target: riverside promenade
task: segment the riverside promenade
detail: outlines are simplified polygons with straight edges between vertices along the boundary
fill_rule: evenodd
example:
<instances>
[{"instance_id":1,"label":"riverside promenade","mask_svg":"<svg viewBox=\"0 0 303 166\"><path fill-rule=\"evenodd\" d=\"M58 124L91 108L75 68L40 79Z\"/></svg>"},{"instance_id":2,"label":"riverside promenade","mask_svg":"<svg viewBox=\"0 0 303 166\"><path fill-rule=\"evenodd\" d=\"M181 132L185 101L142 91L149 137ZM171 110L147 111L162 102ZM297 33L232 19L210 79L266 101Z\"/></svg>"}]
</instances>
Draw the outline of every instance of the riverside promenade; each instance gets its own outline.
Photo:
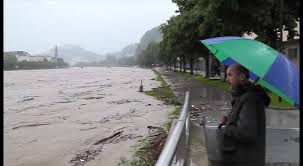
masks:
<instances>
[{"instance_id":1,"label":"riverside promenade","mask_svg":"<svg viewBox=\"0 0 303 166\"><path fill-rule=\"evenodd\" d=\"M183 103L186 91L190 91L190 96L192 108L203 110L203 114L205 117L205 121L207 125L217 125L220 117L227 114L230 110L231 106L230 102L231 100L231 94L228 93L204 84L197 80L177 74L178 72L168 71L163 68L155 68L163 77L174 92L180 103ZM288 165L299 165L299 142L296 138L299 136L299 110L281 110L268 108L266 111L266 122L267 128L274 129L278 129L273 132L268 133L266 151L266 159L267 165L271 165L279 163L288 163ZM206 147L204 134L201 127L197 126L197 124L193 124L191 134L190 160L189 163L194 166L199 165L209 165L208 157ZM283 148L289 149L288 153L282 152ZM290 139L287 138L292 136L296 139ZM298 141L286 141L284 140L296 140ZM282 139L284 142L280 143ZM290 129L296 129L294 130L288 130Z\"/></svg>"}]
</instances>

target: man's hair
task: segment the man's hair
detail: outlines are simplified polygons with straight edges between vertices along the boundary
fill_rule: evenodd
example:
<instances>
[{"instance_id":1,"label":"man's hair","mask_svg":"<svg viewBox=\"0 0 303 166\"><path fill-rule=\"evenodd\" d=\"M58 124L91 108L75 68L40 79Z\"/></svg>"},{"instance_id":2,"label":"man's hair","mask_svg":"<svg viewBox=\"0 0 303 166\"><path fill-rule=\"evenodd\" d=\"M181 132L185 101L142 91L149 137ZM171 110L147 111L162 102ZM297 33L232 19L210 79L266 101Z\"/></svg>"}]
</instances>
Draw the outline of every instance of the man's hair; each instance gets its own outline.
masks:
<instances>
[{"instance_id":1,"label":"man's hair","mask_svg":"<svg viewBox=\"0 0 303 166\"><path fill-rule=\"evenodd\" d=\"M248 80L249 78L249 70L243 66L239 64L235 64L231 65L234 71L235 71L239 74L244 74Z\"/></svg>"}]
</instances>

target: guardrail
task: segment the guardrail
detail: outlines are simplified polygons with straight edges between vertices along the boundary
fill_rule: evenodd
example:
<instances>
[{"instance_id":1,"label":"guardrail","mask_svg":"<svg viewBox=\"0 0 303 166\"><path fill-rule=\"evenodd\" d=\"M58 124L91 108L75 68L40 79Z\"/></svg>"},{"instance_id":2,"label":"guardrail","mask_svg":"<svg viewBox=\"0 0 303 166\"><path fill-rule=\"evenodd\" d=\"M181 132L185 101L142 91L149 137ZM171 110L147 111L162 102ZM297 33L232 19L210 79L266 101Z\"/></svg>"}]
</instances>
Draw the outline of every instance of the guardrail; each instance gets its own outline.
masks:
<instances>
[{"instance_id":1,"label":"guardrail","mask_svg":"<svg viewBox=\"0 0 303 166\"><path fill-rule=\"evenodd\" d=\"M167 140L165 145L156 164L156 166L160 166L179 165L186 165L187 159L188 158L189 142L190 117L190 113L189 112L191 107L190 103L190 99L189 98L190 94L187 90L185 97L185 99L181 113L179 118L176 122L175 126Z\"/></svg>"}]
</instances>

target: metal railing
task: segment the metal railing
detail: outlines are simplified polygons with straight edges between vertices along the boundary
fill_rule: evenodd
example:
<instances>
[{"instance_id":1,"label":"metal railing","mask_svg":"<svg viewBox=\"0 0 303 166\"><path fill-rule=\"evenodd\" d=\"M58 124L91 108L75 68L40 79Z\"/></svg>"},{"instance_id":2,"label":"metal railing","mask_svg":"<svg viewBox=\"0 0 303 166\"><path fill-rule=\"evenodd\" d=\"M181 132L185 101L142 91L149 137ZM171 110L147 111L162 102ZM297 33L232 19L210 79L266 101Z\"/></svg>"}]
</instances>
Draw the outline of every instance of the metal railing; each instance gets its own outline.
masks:
<instances>
[{"instance_id":1,"label":"metal railing","mask_svg":"<svg viewBox=\"0 0 303 166\"><path fill-rule=\"evenodd\" d=\"M190 114L189 112L191 107L190 103L190 99L189 98L190 94L187 90L185 97L185 100L183 106L179 119L177 120L175 125L170 135L167 140L165 145L156 164L156 166L160 166L179 165L186 165L187 157L188 159L189 141L190 118Z\"/></svg>"}]
</instances>

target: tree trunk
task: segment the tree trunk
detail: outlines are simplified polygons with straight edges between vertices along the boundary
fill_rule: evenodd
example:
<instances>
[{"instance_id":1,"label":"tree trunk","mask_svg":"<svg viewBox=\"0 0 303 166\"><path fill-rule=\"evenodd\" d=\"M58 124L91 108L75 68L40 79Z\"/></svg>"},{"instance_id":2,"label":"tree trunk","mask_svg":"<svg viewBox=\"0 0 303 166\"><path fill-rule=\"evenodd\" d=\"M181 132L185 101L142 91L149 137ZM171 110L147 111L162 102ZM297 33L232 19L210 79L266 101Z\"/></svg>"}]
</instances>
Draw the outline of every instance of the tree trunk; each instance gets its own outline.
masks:
<instances>
[{"instance_id":1,"label":"tree trunk","mask_svg":"<svg viewBox=\"0 0 303 166\"><path fill-rule=\"evenodd\" d=\"M227 69L227 65L224 65L224 80L222 81L226 82L227 76L227 72L226 74Z\"/></svg>"},{"instance_id":2,"label":"tree trunk","mask_svg":"<svg viewBox=\"0 0 303 166\"><path fill-rule=\"evenodd\" d=\"M190 74L193 75L193 65L194 61L194 57L193 53L190 57L190 62L189 60L190 64Z\"/></svg>"},{"instance_id":3,"label":"tree trunk","mask_svg":"<svg viewBox=\"0 0 303 166\"><path fill-rule=\"evenodd\" d=\"M180 64L179 68L180 66L180 72L182 72L182 58L180 56L179 61L179 66Z\"/></svg>"},{"instance_id":4,"label":"tree trunk","mask_svg":"<svg viewBox=\"0 0 303 166\"><path fill-rule=\"evenodd\" d=\"M186 73L186 59L184 54L182 60L183 58L183 72Z\"/></svg>"},{"instance_id":5,"label":"tree trunk","mask_svg":"<svg viewBox=\"0 0 303 166\"><path fill-rule=\"evenodd\" d=\"M205 58L205 78L209 78L209 55L206 55Z\"/></svg>"}]
</instances>

